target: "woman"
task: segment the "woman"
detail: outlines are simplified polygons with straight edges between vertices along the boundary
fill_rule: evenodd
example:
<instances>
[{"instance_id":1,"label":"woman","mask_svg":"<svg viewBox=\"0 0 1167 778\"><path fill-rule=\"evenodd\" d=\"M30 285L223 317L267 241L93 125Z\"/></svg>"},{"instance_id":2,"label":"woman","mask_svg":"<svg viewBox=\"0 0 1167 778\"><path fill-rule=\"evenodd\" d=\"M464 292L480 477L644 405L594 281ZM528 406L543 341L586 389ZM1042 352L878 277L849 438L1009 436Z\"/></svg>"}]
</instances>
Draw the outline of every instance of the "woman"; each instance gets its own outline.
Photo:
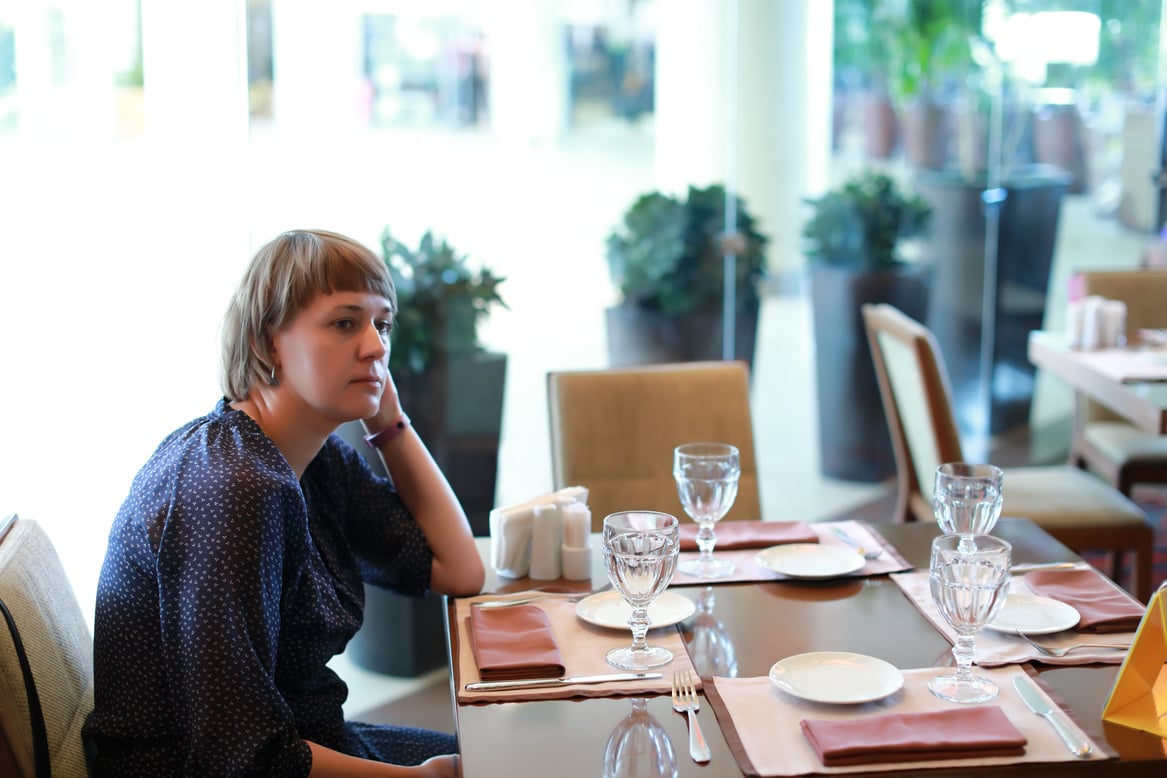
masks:
<instances>
[{"instance_id":1,"label":"woman","mask_svg":"<svg viewBox=\"0 0 1167 778\"><path fill-rule=\"evenodd\" d=\"M418 596L428 590L455 595L478 593L485 576L464 511L402 409L386 364L397 299L385 265L365 247L341 235L318 230L284 233L258 251L229 306L223 329L223 398L213 411L169 435L138 474L113 526L98 589L95 630L95 708L84 727L100 774L123 776L211 775L454 775L456 742L443 733L344 722L341 706L348 689L325 664L343 649L362 622L364 581ZM341 423L361 418L393 480L380 479L334 431Z\"/></svg>"}]
</instances>

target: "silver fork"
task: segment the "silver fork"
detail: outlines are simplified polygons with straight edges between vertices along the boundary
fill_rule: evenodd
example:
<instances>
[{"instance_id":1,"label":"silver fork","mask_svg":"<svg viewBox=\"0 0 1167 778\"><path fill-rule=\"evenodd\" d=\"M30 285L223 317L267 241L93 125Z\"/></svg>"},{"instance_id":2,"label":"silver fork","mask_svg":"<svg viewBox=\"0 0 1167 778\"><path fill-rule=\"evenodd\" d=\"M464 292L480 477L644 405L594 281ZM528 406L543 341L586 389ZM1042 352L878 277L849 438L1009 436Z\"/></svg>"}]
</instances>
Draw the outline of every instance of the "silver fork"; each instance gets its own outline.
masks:
<instances>
[{"instance_id":1,"label":"silver fork","mask_svg":"<svg viewBox=\"0 0 1167 778\"><path fill-rule=\"evenodd\" d=\"M494 608L507 607L530 603L548 599L558 599L571 602L580 600L591 595L593 592L579 592L575 593L561 592L539 592L527 596L514 598L490 600L472 603L470 607L483 608Z\"/></svg>"},{"instance_id":2,"label":"silver fork","mask_svg":"<svg viewBox=\"0 0 1167 778\"><path fill-rule=\"evenodd\" d=\"M699 709L699 699L696 693L695 685L690 671L686 669L675 673L672 680L672 701L674 710L687 714L689 729L689 749L691 758L696 762L708 762L711 758L711 753L700 727L696 714Z\"/></svg>"},{"instance_id":3,"label":"silver fork","mask_svg":"<svg viewBox=\"0 0 1167 778\"><path fill-rule=\"evenodd\" d=\"M1040 653L1046 656L1059 658L1074 650L1084 648L1105 648L1116 649L1126 651L1130 645L1121 645L1098 643L1082 642L1063 647L1051 647L1045 646L1035 641L1019 629L1015 629L1016 634L1025 640Z\"/></svg>"}]
</instances>

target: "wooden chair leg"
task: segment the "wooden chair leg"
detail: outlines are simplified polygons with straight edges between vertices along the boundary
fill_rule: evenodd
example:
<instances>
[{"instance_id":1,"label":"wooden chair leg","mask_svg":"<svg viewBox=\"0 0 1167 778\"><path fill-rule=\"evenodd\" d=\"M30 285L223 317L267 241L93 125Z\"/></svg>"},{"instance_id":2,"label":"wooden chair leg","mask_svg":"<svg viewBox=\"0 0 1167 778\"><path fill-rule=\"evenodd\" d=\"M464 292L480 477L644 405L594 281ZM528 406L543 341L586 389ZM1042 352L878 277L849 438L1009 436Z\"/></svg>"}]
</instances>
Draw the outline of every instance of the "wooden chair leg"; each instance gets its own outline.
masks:
<instances>
[{"instance_id":1,"label":"wooden chair leg","mask_svg":"<svg viewBox=\"0 0 1167 778\"><path fill-rule=\"evenodd\" d=\"M1152 595L1151 589L1153 558L1153 542L1150 538L1146 543L1140 545L1134 550L1135 556L1133 573L1134 596L1144 603L1148 603ZM1148 526L1148 534L1153 535Z\"/></svg>"}]
</instances>

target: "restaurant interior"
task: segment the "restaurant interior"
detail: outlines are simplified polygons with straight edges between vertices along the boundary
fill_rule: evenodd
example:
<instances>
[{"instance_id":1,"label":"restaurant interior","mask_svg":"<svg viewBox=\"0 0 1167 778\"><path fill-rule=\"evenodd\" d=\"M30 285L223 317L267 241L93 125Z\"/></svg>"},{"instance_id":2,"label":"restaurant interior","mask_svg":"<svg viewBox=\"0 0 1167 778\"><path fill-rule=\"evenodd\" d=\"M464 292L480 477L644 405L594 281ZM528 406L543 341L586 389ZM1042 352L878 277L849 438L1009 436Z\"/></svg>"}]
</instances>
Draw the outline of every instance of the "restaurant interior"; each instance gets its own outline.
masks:
<instances>
[{"instance_id":1,"label":"restaurant interior","mask_svg":"<svg viewBox=\"0 0 1167 778\"><path fill-rule=\"evenodd\" d=\"M218 397L218 330L228 295L253 250L286 228L323 228L345 233L388 255L393 239L421 251L428 233L454 250L463 282L499 281L475 315L478 353L495 357L496 389L477 373L426 379L414 366L393 369L415 420L434 414L429 434L479 536L489 535L488 513L563 488L554 459L547 374L668 362L741 359L749 365L749 399L761 519L774 522L893 521L903 478L860 307L889 301L934 333L945 361L964 458L1008 467L1065 465L1080 438L1079 389L1030 360L1029 332L1082 333L1084 271L1148 272L1167 263L1166 211L1156 175L1165 154L1159 1L952 0L948 3L791 0L515 0L314 4L277 0L174 4L153 0L26 0L0 7L0 381L0 513L36 519L51 538L89 625L108 528L137 469L167 432L210 409ZM619 319L635 294L654 295L669 283L634 250L706 195L718 237L714 272L692 270L681 284L709 298L680 339L708 347L679 357L635 353ZM441 728L454 725L445 636L440 630L413 655L378 656L375 634L331 664L351 688L345 711ZM900 210L922 203L928 214L917 231L903 218L891 227L892 260L882 265L852 224L826 206L883 180ZM434 379L473 387L476 393L453 410L430 407ZM854 276L871 271L910 277L908 291L873 291ZM1162 477L1132 495L1167 524ZM645 196L658 197L658 222L631 216ZM841 260L829 252L824 234L843 242ZM446 424L463 429L446 450Z\"/></svg>"}]
</instances>

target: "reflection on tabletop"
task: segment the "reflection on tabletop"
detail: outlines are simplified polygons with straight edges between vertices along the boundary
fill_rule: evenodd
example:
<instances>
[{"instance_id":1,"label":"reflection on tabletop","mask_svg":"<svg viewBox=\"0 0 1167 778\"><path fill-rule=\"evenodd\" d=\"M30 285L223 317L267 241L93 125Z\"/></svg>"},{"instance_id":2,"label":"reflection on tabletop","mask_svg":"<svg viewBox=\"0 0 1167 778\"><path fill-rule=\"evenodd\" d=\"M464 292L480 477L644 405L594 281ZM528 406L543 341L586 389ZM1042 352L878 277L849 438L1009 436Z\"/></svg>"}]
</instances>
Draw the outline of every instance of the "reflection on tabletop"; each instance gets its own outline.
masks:
<instances>
[{"instance_id":1,"label":"reflection on tabletop","mask_svg":"<svg viewBox=\"0 0 1167 778\"><path fill-rule=\"evenodd\" d=\"M724 624L718 620L714 612L716 601L713 586L706 586L697 599L697 611L691 622L691 637L688 643L688 649L694 665L699 675L706 677L712 676L733 677L738 676L738 665L733 643Z\"/></svg>"},{"instance_id":2,"label":"reflection on tabletop","mask_svg":"<svg viewBox=\"0 0 1167 778\"><path fill-rule=\"evenodd\" d=\"M613 729L607 743L604 754L603 778L671 778L679 773L675 751L667 732L647 709L647 698L631 698L632 709Z\"/></svg>"}]
</instances>

